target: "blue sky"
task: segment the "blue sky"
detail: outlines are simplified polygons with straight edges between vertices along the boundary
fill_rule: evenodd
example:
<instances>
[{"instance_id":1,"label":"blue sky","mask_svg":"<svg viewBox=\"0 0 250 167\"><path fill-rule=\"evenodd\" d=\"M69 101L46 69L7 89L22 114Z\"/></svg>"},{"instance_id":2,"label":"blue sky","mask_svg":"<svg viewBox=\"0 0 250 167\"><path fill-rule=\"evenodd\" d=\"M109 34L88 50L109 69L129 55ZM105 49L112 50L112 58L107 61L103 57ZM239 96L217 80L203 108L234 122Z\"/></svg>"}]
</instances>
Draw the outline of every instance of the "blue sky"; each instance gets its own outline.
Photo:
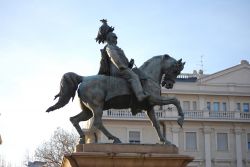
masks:
<instances>
[{"instance_id":1,"label":"blue sky","mask_svg":"<svg viewBox=\"0 0 250 167\"><path fill-rule=\"evenodd\" d=\"M108 19L108 23L115 28L115 32L118 36L118 44L125 52L128 58L134 58L137 66L153 56L167 53L177 59L182 58L186 63L184 71L190 73L201 68L201 56L203 56L203 68L206 73L211 74L238 64L243 59L250 61L250 1L246 0L138 0L117 1L113 0L98 1L94 0L22 0L0 0L0 90L1 109L0 124L0 132L4 141L0 148L0 153L9 160L15 151L15 161L20 162L26 152L31 152L44 140L48 139L57 126L61 126L66 129L73 130L68 118L77 114L80 110L76 104L72 103L62 109L49 114L45 113L46 108L54 103L53 96L57 93L61 76L66 72L73 71L82 75L93 75L97 73L99 66L100 50L103 46L94 41L100 24L99 20L103 18Z\"/></svg>"}]
</instances>

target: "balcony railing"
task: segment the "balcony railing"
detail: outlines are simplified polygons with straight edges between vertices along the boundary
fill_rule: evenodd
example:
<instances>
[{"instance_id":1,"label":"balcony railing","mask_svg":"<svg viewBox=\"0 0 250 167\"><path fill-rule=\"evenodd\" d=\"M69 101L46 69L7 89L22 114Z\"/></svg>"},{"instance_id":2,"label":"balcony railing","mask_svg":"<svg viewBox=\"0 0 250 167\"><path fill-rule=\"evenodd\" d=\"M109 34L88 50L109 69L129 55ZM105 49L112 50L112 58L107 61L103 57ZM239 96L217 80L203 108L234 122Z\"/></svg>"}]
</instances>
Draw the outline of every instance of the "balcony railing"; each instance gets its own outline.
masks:
<instances>
[{"instance_id":1,"label":"balcony railing","mask_svg":"<svg viewBox=\"0 0 250 167\"><path fill-rule=\"evenodd\" d=\"M249 121L250 123L250 112L237 112L239 111L232 112L228 111L224 112L204 111L184 111L185 119L188 120L198 120L203 119L223 121L227 120L244 121ZM146 113L144 112L136 114L138 115L133 116L129 109L124 109L120 110L110 109L111 110L104 111L103 118L110 119L148 119ZM166 120L175 118L179 117L177 111L172 109L168 110L164 109L165 110L156 110L155 113L157 118L161 120L167 119Z\"/></svg>"},{"instance_id":2,"label":"balcony railing","mask_svg":"<svg viewBox=\"0 0 250 167\"><path fill-rule=\"evenodd\" d=\"M112 109L108 109L110 110L104 111L103 117L110 118L119 118L117 119L122 118L147 118L146 114L144 113L146 112L139 113L133 116L130 110L131 109L122 109L118 110Z\"/></svg>"}]
</instances>

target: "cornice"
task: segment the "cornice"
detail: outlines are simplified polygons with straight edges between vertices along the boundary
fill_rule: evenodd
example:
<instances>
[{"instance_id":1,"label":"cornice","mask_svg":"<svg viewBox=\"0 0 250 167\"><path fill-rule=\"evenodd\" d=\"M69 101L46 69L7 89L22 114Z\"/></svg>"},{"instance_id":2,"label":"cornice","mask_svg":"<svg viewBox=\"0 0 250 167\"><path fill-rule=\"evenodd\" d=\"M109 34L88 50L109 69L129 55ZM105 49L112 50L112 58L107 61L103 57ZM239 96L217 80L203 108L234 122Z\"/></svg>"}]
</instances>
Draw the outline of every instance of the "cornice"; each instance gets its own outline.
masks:
<instances>
[{"instance_id":1,"label":"cornice","mask_svg":"<svg viewBox=\"0 0 250 167\"><path fill-rule=\"evenodd\" d=\"M165 94L180 94L187 95L185 94L196 95L214 95L231 96L244 96L248 97L250 96L250 92L236 92L220 91L215 91L193 90L162 90L162 95Z\"/></svg>"}]
</instances>

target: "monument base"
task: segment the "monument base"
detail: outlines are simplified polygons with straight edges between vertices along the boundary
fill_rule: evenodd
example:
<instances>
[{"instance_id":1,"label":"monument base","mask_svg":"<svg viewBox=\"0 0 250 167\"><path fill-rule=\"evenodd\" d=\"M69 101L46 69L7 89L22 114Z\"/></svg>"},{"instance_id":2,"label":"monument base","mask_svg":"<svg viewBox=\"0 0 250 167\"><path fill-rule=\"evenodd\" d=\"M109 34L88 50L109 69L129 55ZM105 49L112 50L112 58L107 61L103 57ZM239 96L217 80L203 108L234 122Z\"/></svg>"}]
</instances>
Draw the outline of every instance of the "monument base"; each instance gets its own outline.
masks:
<instances>
[{"instance_id":1,"label":"monument base","mask_svg":"<svg viewBox=\"0 0 250 167\"><path fill-rule=\"evenodd\" d=\"M178 154L178 148L174 146L162 145L158 144L154 145L148 144L150 145L144 144L84 144L82 145L78 145L76 152L71 154L65 155L62 163L61 167L157 167L186 167L187 164L193 160L193 158L189 156L181 155Z\"/></svg>"}]
</instances>

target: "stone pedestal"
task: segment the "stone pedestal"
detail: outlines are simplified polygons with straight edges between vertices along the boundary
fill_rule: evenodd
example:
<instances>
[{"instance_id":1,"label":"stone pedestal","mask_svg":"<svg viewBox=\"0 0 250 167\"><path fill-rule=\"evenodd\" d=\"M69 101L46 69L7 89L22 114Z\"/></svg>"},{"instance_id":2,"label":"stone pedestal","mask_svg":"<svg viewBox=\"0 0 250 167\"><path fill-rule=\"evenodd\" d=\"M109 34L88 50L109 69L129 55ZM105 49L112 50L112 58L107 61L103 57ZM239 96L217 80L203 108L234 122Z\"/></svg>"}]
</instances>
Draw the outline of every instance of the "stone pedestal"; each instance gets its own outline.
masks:
<instances>
[{"instance_id":1,"label":"stone pedestal","mask_svg":"<svg viewBox=\"0 0 250 167\"><path fill-rule=\"evenodd\" d=\"M174 146L170 146L157 144L156 145L146 144L86 144L82 145L77 145L76 152L68 155L65 155L62 163L61 167L186 167L187 164L193 160L193 158L189 156L179 155L178 152L178 148Z\"/></svg>"}]
</instances>

